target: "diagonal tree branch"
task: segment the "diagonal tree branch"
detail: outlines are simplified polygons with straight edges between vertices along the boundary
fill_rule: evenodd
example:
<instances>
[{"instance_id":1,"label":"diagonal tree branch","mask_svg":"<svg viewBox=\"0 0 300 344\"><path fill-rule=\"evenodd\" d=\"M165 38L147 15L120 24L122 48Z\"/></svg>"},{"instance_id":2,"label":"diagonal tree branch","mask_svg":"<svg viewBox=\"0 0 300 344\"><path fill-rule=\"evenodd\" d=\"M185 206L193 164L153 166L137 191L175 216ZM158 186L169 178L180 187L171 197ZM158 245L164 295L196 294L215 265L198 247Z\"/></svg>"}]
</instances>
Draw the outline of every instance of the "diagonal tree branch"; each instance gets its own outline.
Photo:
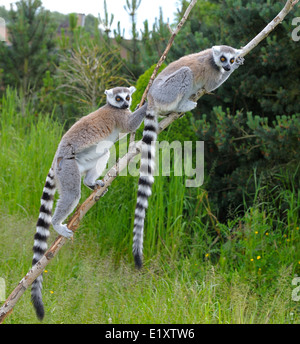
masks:
<instances>
[{"instance_id":1,"label":"diagonal tree branch","mask_svg":"<svg viewBox=\"0 0 300 344\"><path fill-rule=\"evenodd\" d=\"M89 210L105 193L107 189L122 170L126 168L129 163L141 150L142 141L139 141L135 144L131 144L128 153L123 156L108 172L105 176L103 180L105 184L104 186L96 189L76 211L68 223L68 228L74 231L78 228L81 220ZM10 295L0 309L0 324L8 316L19 299L36 278L43 272L45 268L68 240L64 237L58 236L43 257L30 270ZM265 38L269 35L269 34L285 17L300 0L287 0L287 1L283 9L260 33L243 48L240 56L245 56ZM159 122L159 133L169 126L173 122L182 116L182 114L172 113ZM196 95L191 98L194 102L207 93L203 88ZM190 3L196 4L195 0Z\"/></svg>"}]
</instances>

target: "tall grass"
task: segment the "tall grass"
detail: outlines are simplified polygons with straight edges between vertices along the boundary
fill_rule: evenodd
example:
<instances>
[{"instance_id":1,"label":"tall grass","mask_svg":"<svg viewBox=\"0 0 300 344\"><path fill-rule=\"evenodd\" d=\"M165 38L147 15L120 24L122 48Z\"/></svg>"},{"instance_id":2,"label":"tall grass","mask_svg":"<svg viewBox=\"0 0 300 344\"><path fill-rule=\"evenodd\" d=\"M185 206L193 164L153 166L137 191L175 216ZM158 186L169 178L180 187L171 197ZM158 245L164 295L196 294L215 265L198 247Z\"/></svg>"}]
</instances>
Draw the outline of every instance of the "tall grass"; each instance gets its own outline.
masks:
<instances>
[{"instance_id":1,"label":"tall grass","mask_svg":"<svg viewBox=\"0 0 300 344\"><path fill-rule=\"evenodd\" d=\"M37 114L33 111L30 102L26 105L25 109L21 109L22 105L21 99L17 96L16 91L8 88L1 102L0 129L0 189L1 199L0 210L5 210L11 214L22 213L25 215L37 214L38 207L44 182L48 171L51 165L56 146L60 139L62 134L62 129L58 123L52 121L50 115Z\"/></svg>"},{"instance_id":2,"label":"tall grass","mask_svg":"<svg viewBox=\"0 0 300 344\"><path fill-rule=\"evenodd\" d=\"M194 261L188 258L175 261L154 259L146 265L142 273L137 273L127 260L121 259L117 264L111 255L103 255L101 245L96 238L94 233L85 234L81 232L72 243L65 246L44 272L43 295L46 310L45 323L102 323L106 324L135 323L192 323L219 324L228 323L232 324L259 323L299 323L299 305L291 299L292 289L292 268L282 266L278 271L271 288L263 290L259 287L257 273L245 273L238 270L231 271L223 266L213 264L209 261ZM11 291L30 267L32 239L31 240L32 223L26 219L17 220L15 216L0 218L0 251L2 252L0 262L0 276L6 277L7 293ZM26 292L16 305L13 312L4 323L38 323L30 302L30 293Z\"/></svg>"},{"instance_id":3,"label":"tall grass","mask_svg":"<svg viewBox=\"0 0 300 344\"><path fill-rule=\"evenodd\" d=\"M44 296L46 308L46 322L55 323L211 323L299 323L299 304L291 299L292 280L296 274L300 274L300 223L299 219L300 193L293 185L293 177L280 174L280 186L274 200L266 202L264 196L267 190L261 186L258 176L253 204L246 204L246 214L236 216L225 223L219 223L213 213L204 187L194 189L185 187L185 177L174 177L172 165L170 177L156 176L146 220L144 246L145 265L142 274L134 271L131 251L133 220L137 188L137 176L118 177L103 198L88 212L75 236L74 241L67 244L49 266L44 276ZM14 90L8 89L1 102L0 124L0 276L6 280L7 294L13 289L30 267L32 255L31 249L42 188L56 149L64 130L49 114L36 114L30 102L22 109L22 101ZM31 306L29 293L25 293L6 323L34 323L36 319ZM82 186L82 200L88 196L89 190ZM56 235L53 230L50 242Z\"/></svg>"}]
</instances>

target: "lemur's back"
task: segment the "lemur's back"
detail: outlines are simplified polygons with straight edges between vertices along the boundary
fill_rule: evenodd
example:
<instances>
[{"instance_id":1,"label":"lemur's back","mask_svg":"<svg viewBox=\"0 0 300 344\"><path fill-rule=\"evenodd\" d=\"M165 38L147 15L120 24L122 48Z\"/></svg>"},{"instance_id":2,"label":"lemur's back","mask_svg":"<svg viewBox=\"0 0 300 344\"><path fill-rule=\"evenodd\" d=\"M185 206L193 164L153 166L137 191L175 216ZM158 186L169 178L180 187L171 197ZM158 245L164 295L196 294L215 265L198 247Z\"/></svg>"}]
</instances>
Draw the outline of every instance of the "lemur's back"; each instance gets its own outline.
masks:
<instances>
[{"instance_id":1,"label":"lemur's back","mask_svg":"<svg viewBox=\"0 0 300 344\"><path fill-rule=\"evenodd\" d=\"M65 134L62 139L62 144L71 144L75 148L74 153L76 153L84 148L97 143L103 138L103 139L109 136L116 127L121 130L124 129L123 123L127 121L125 117L130 115L132 113L128 110L123 110L120 117L120 109L116 109L106 103L106 105L88 115L83 117L72 126Z\"/></svg>"},{"instance_id":2,"label":"lemur's back","mask_svg":"<svg viewBox=\"0 0 300 344\"><path fill-rule=\"evenodd\" d=\"M215 84L217 84L220 78L220 69L214 62L213 57L212 50L211 48L200 52L184 56L177 60L171 63L158 75L153 84L154 87L157 87L158 83L165 82L170 75L176 72L183 67L187 67L191 70L193 77L193 90L197 90L205 85L208 91L215 87Z\"/></svg>"}]
</instances>

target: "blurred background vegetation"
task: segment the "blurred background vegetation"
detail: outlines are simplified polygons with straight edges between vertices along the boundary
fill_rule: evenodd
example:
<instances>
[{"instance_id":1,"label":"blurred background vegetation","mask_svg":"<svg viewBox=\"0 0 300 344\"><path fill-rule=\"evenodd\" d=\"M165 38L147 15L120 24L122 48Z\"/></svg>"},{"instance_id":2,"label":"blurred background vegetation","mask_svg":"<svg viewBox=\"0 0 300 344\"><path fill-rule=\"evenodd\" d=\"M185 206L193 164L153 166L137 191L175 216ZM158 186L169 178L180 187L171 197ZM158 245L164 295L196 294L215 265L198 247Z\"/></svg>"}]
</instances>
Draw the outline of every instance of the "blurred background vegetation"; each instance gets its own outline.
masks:
<instances>
[{"instance_id":1,"label":"blurred background vegetation","mask_svg":"<svg viewBox=\"0 0 300 344\"><path fill-rule=\"evenodd\" d=\"M289 278L300 272L300 236L299 232L300 194L299 188L300 126L300 43L292 40L292 19L300 15L299 7L286 17L285 21L246 57L245 64L234 73L226 83L212 94L206 95L199 100L197 109L177 121L159 136L159 140L205 141L205 183L199 188L185 188L185 177L173 176L174 165L169 177L157 176L147 215L145 239L145 266L164 266L162 273L175 278L174 271L184 271L196 281L202 280L211 266L230 284L233 278L236 287L251 281L251 293L266 297L260 307L265 308L270 298L270 307L275 307L272 298L282 286L276 283L279 272L288 271ZM8 42L0 42L0 205L3 247L0 258L0 275L9 275L16 265L5 253L5 242L13 244L13 231L7 223L24 216L33 223L38 214L40 198L45 178L61 136L76 120L105 103L104 90L117 85L136 85L132 109L138 104L154 68L169 39L170 32L161 10L152 28L146 20L142 31L136 30L136 21L141 1L124 0L124 6L132 24L132 38L125 40L122 26L112 32L113 14L109 13L105 0L98 19L88 14L84 19L78 14L65 15L45 10L40 0L21 0L10 11L0 6L0 16L7 20ZM178 35L166 61L168 63L186 54L193 53L218 44L226 44L239 48L253 38L281 9L285 1L235 0L198 1ZM77 237L87 248L96 244L99 256L111 255L115 267L124 259L132 263L131 252L132 231L137 182L137 177L118 177L107 193L87 215ZM299 314L299 307L288 298L281 305L282 318L273 321L294 322L289 314ZM30 248L26 249L17 259L25 262L24 273L30 265ZM180 0L176 21L180 20L189 2ZM226 292L220 294L219 305L229 308ZM33 227L25 233L30 247L34 231ZM250 314L247 319L254 322L263 320ZM19 279L20 273L7 284L13 286ZM227 312L223 321L237 322L242 319L229 320ZM90 192L82 187L82 199ZM285 287L290 284L280 274ZM209 303L215 313L215 303ZM136 137L141 138L142 127ZM12 238L5 232L9 228ZM237 283L237 273L241 280Z\"/></svg>"}]
</instances>

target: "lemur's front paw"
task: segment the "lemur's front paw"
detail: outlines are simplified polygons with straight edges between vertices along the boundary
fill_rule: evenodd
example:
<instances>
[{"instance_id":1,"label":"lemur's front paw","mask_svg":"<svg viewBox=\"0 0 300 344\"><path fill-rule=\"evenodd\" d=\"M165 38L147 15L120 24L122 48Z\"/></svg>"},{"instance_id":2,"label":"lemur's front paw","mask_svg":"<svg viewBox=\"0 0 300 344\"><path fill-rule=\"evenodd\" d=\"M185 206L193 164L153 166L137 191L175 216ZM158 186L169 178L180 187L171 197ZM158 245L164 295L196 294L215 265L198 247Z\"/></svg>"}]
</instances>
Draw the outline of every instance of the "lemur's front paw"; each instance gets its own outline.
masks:
<instances>
[{"instance_id":1,"label":"lemur's front paw","mask_svg":"<svg viewBox=\"0 0 300 344\"><path fill-rule=\"evenodd\" d=\"M140 103L138 103L135 109L135 111L139 109L140 107ZM144 102L141 106L141 107L146 104L146 101L144 101Z\"/></svg>"},{"instance_id":2,"label":"lemur's front paw","mask_svg":"<svg viewBox=\"0 0 300 344\"><path fill-rule=\"evenodd\" d=\"M238 57L235 62L239 65L243 65L245 60L243 57Z\"/></svg>"}]
</instances>

